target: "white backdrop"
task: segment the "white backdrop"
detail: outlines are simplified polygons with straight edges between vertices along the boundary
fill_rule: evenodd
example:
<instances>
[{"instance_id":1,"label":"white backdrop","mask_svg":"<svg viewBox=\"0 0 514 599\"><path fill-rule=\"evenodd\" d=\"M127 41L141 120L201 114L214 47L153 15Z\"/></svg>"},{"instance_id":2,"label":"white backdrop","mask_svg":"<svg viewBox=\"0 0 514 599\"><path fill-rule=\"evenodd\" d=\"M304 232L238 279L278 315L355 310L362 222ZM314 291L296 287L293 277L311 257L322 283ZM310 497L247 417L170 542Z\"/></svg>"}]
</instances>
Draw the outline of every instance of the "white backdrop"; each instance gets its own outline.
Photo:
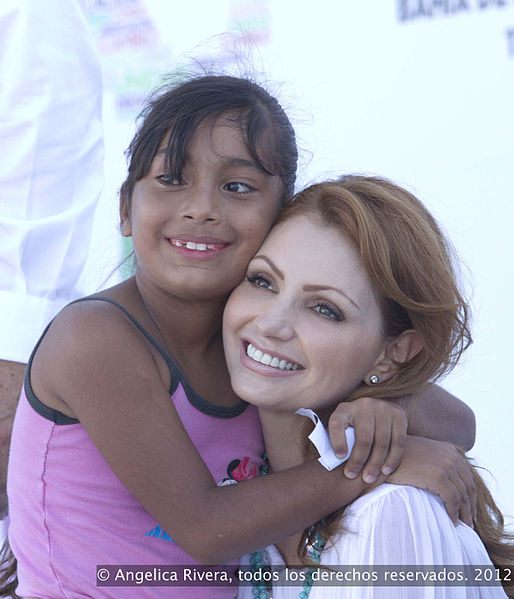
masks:
<instances>
[{"instance_id":1,"label":"white backdrop","mask_svg":"<svg viewBox=\"0 0 514 599\"><path fill-rule=\"evenodd\" d=\"M191 0L88 0L90 13L105 71L106 191L97 215L89 265L83 282L88 291L102 284L119 259L120 243L116 229L116 191L123 179L125 164L121 156L133 132L133 118L161 72L174 70L188 50L205 62L216 50L228 68L232 60L224 40L215 39L208 48L195 46L211 36L233 29L253 40L256 70L261 70L293 119L303 153L298 185L347 172L363 172L384 175L408 187L429 206L449 233L465 265L464 273L472 293L475 342L460 367L444 381L444 386L469 404L477 416L477 442L470 454L492 473L485 476L504 513L514 515L513 369L510 354L513 337L514 185L514 0L322 0L317 3L298 0Z\"/></svg>"}]
</instances>

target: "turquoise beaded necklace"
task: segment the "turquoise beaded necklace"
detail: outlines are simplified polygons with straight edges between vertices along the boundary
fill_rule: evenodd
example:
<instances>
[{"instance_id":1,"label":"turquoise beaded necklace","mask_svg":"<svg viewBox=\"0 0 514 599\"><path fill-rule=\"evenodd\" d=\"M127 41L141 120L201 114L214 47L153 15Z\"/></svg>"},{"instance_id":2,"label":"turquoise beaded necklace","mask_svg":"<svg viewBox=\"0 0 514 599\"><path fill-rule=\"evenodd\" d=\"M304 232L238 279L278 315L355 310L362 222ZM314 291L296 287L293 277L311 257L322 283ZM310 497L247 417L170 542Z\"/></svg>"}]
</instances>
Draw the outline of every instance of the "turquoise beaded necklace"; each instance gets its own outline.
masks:
<instances>
[{"instance_id":1,"label":"turquoise beaded necklace","mask_svg":"<svg viewBox=\"0 0 514 599\"><path fill-rule=\"evenodd\" d=\"M255 575L256 572L264 570L271 572L271 565L269 555L266 550L260 550L250 554L251 573ZM319 564L321 560L321 554L325 545L325 541L316 530L313 543L307 547L307 554L312 561ZM255 599L270 599L272 590L271 586L261 582L256 581L256 576L252 576L252 593ZM299 594L299 599L308 599L313 583L313 574L316 568L310 567L308 569L303 587Z\"/></svg>"}]
</instances>

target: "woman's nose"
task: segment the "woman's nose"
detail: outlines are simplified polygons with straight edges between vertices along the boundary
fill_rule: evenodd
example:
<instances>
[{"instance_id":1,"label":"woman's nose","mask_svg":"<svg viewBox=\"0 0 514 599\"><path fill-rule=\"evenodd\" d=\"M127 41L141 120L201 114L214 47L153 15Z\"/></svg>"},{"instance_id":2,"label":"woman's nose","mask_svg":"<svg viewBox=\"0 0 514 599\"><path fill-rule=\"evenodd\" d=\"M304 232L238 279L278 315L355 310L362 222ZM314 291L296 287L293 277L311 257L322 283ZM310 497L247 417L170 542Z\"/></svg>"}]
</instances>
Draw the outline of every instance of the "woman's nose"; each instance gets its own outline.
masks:
<instances>
[{"instance_id":1,"label":"woman's nose","mask_svg":"<svg viewBox=\"0 0 514 599\"><path fill-rule=\"evenodd\" d=\"M263 309L255 319L255 323L260 333L264 337L275 338L283 341L287 341L293 338L295 334L295 330L293 324L292 313L284 306L275 305L275 306Z\"/></svg>"}]
</instances>

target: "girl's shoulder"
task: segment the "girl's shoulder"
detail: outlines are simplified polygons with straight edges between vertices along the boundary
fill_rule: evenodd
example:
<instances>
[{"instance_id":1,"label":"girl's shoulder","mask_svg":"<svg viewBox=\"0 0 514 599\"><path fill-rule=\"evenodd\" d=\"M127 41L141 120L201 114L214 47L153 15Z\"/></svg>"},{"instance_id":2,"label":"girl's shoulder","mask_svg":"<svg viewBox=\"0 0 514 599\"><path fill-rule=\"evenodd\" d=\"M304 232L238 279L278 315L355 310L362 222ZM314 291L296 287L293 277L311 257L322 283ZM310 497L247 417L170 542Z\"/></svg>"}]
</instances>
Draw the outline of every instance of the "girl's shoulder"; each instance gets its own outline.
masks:
<instances>
[{"instance_id":1,"label":"girl's shoulder","mask_svg":"<svg viewBox=\"0 0 514 599\"><path fill-rule=\"evenodd\" d=\"M139 296L134 293L127 281L116 286L76 300L64 307L53 320L44 332L40 341L41 345L52 345L56 343L69 351L80 352L95 350L99 352L94 354L98 357L110 348L118 347L127 341L131 341L125 350L135 350L139 347L145 347L145 336L141 334L142 328L137 318L137 314L141 312L142 303Z\"/></svg>"},{"instance_id":2,"label":"girl's shoulder","mask_svg":"<svg viewBox=\"0 0 514 599\"><path fill-rule=\"evenodd\" d=\"M170 389L170 372L165 360L146 335L131 311L136 305L114 289L85 298L67 305L53 320L37 344L29 363L29 375L32 388L41 401L72 416L77 414L83 402L90 403L91 397L101 395L105 396L126 386L129 390L135 377L150 377L153 385L159 389Z\"/></svg>"}]
</instances>

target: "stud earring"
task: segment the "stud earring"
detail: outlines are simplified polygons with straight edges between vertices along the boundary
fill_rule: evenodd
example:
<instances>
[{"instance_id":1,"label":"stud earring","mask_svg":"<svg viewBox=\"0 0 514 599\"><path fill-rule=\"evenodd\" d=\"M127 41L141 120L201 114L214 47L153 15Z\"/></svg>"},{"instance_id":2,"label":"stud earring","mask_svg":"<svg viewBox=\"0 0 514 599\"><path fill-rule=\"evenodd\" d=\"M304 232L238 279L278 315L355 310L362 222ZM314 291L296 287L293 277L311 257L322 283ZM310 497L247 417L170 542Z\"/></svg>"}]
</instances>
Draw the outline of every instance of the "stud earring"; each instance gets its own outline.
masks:
<instances>
[{"instance_id":1,"label":"stud earring","mask_svg":"<svg viewBox=\"0 0 514 599\"><path fill-rule=\"evenodd\" d=\"M379 382L379 377L376 375L374 374L369 377L369 384L374 385L378 384Z\"/></svg>"}]
</instances>

